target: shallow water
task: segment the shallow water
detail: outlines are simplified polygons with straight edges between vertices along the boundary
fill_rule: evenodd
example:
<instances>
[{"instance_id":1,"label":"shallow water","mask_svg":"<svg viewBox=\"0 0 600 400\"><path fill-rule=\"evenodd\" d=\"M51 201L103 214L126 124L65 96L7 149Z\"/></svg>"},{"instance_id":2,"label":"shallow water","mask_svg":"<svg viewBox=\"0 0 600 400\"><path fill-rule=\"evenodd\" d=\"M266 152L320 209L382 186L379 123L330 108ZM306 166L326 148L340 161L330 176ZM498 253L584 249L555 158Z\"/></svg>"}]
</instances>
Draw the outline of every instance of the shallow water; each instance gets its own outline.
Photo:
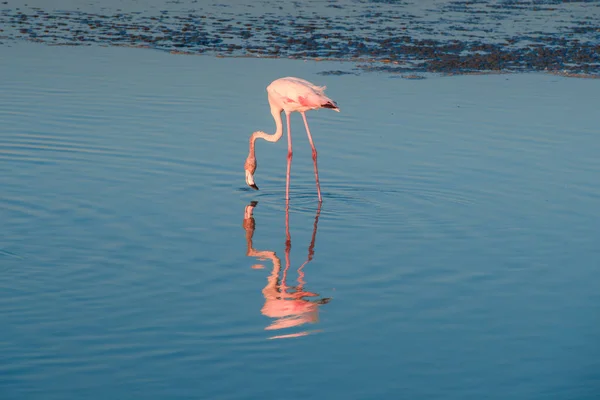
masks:
<instances>
[{"instance_id":1,"label":"shallow water","mask_svg":"<svg viewBox=\"0 0 600 400\"><path fill-rule=\"evenodd\" d=\"M599 386L600 295L598 289L600 174L597 104L600 82L534 74L450 77L408 81L378 74L323 76L319 72L352 68L342 63L176 56L147 50L96 47L72 48L20 43L0 49L0 216L3 234L0 238L0 392L3 398L232 398L312 397L384 398L401 393L405 398L592 399ZM339 103L342 113L320 110L307 114L317 148L324 202L318 210L310 150L300 116L292 115L294 153L287 243L285 191L286 141L257 143L259 193L245 188L243 167L249 136L253 130L275 130L266 101L265 85L281 73L328 85L327 93ZM275 268L281 280L268 282ZM257 200L251 217L247 206Z\"/></svg>"}]
</instances>

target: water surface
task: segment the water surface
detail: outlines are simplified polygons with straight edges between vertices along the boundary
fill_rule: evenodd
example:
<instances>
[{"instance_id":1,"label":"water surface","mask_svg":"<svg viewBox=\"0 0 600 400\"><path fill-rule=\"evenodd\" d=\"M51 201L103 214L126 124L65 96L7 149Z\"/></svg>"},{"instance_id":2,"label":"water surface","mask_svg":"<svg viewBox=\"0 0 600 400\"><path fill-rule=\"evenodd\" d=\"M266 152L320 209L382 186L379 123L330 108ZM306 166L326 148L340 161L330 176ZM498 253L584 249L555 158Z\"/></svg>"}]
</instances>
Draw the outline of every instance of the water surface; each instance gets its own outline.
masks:
<instances>
[{"instance_id":1,"label":"water surface","mask_svg":"<svg viewBox=\"0 0 600 400\"><path fill-rule=\"evenodd\" d=\"M229 398L316 397L382 398L475 399L594 398L599 386L599 294L598 288L600 172L597 108L598 81L535 74L447 77L428 76L425 80L394 79L382 74L323 76L320 72L352 68L344 63L178 56L145 50L94 46L73 48L21 43L0 47L0 219L3 225L0 240L0 391L3 399L128 398ZM320 110L307 115L318 151L323 204L318 208L310 148L299 115L292 116L294 154L289 212L284 201L287 141L257 143L259 192L246 190L243 170L249 135L255 130L275 131L264 91L270 80L283 75L299 76L328 87L327 93L339 103L342 113ZM250 216L247 205L257 202Z\"/></svg>"}]
</instances>

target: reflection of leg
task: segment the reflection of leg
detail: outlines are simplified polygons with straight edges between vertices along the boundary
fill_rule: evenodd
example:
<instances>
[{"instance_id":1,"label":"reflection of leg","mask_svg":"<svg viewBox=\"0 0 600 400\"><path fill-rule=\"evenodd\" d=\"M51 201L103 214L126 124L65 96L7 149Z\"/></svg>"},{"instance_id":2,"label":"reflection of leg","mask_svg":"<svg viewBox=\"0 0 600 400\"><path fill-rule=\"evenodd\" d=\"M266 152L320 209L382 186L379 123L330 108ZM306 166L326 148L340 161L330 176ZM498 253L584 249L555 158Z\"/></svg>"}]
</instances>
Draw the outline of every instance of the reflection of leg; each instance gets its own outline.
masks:
<instances>
[{"instance_id":1,"label":"reflection of leg","mask_svg":"<svg viewBox=\"0 0 600 400\"><path fill-rule=\"evenodd\" d=\"M311 241L308 248L308 257L306 261L299 267L298 272L298 282L299 284L298 289L299 293L303 291L303 287L305 283L304 276L303 268L313 259L314 255L314 249L318 225L318 221L320 214L322 203L319 201L315 217L312 234ZM317 296L319 295L314 293L308 292L304 292L305 296Z\"/></svg>"},{"instance_id":2,"label":"reflection of leg","mask_svg":"<svg viewBox=\"0 0 600 400\"><path fill-rule=\"evenodd\" d=\"M288 135L288 149L287 162L286 185L286 200L289 200L290 172L291 170L291 162L293 154L292 149L291 129L290 126L290 113L286 112L287 131Z\"/></svg>"},{"instance_id":3,"label":"reflection of leg","mask_svg":"<svg viewBox=\"0 0 600 400\"><path fill-rule=\"evenodd\" d=\"M319 202L318 205L315 217L315 219L313 227L313 232L311 240L308 251L308 261L311 261L314 255L314 249L319 218L322 204L323 203Z\"/></svg>"},{"instance_id":4,"label":"reflection of leg","mask_svg":"<svg viewBox=\"0 0 600 400\"><path fill-rule=\"evenodd\" d=\"M287 200L286 198L285 217L286 240L285 245L285 255L286 265L282 274L281 289L284 294L287 288L286 281L287 273L291 263L290 260L291 244L291 240L289 220L289 197ZM288 159L288 164L290 161Z\"/></svg>"}]
</instances>

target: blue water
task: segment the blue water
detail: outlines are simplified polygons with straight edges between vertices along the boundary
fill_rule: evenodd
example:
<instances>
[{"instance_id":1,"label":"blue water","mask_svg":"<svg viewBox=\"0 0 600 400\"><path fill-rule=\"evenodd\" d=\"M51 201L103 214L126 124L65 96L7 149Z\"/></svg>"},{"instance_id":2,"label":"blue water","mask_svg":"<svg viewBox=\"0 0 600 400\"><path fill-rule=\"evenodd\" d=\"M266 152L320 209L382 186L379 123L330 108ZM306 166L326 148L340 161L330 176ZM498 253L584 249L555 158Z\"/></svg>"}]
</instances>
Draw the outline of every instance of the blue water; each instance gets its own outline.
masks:
<instances>
[{"instance_id":1,"label":"blue water","mask_svg":"<svg viewBox=\"0 0 600 400\"><path fill-rule=\"evenodd\" d=\"M70 48L18 43L0 48L0 328L0 399L208 398L229 399L284 398L539 399L595 399L600 387L600 290L597 277L600 254L600 146L597 105L600 81L535 74L447 77L408 80L377 74L322 76L319 72L352 67L341 63L180 56L140 49L93 47ZM319 154L319 168L324 201L318 210L311 154L300 116L293 115L294 152L287 247L285 191L286 140L257 143L259 192L246 190L243 169L250 134L255 130L275 131L264 91L270 81L282 75L298 76L328 86L327 93L340 104L341 114L323 110L307 114ZM245 211L253 200L258 202L251 215Z\"/></svg>"}]
</instances>

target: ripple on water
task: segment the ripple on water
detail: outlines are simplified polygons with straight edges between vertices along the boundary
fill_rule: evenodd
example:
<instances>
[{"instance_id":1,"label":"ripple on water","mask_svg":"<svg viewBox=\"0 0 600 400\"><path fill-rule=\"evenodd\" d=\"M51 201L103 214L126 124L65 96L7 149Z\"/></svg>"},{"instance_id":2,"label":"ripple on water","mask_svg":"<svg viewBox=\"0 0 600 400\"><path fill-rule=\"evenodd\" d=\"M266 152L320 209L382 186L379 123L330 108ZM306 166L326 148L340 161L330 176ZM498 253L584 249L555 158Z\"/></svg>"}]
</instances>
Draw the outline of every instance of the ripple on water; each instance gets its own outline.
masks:
<instances>
[{"instance_id":1,"label":"ripple on water","mask_svg":"<svg viewBox=\"0 0 600 400\"><path fill-rule=\"evenodd\" d=\"M131 156L123 150L112 148L94 145L88 142L74 140L71 138L60 138L42 135L20 135L4 137L0 142L0 160L29 162L38 163L54 163L58 162L75 163L86 160L90 156L99 156L109 158L126 158Z\"/></svg>"},{"instance_id":2,"label":"ripple on water","mask_svg":"<svg viewBox=\"0 0 600 400\"><path fill-rule=\"evenodd\" d=\"M502 282L529 294L533 275L553 274L556 281L585 272L574 258L568 271L557 264L552 272L550 247L562 246L571 258L587 248L564 242L564 235L592 242L597 195L597 146L561 127L560 136L581 144L569 158L555 141L545 148L522 140L522 127L511 136L485 128L467 131L470 140L457 144L459 125L418 137L407 128L401 137L392 127L398 120L388 115L377 123L377 104L354 105L369 108L362 118L337 119L329 142L318 123L314 132L323 155L321 187L324 195L313 259L305 269L307 289L335 299L316 327L328 333L314 339L265 344L267 320L260 313L269 266L262 273L252 269L242 228L243 199L260 201L256 211L256 247L276 250L283 264L285 166L274 160L285 158L285 138L277 147L261 147L260 192L244 189L243 161L246 155L248 135L239 133L250 118L231 118L231 107L205 109L187 101L165 103L164 112L143 93L118 100L106 92L91 104L66 103L59 107L30 110L37 120L26 121L21 114L9 118L0 142L0 166L3 185L0 209L5 234L0 245L0 264L7 265L0 283L0 315L7 322L0 348L8 363L0 363L0 373L20 382L46 389L57 387L55 378L75 378L82 387L91 380L109 387L117 370L119 379L170 386L181 377L197 383L200 365L203 382L215 382L226 373L242 382L247 377L230 373L256 361L262 377L275 365L284 371L300 346L332 343L339 354L347 353L354 334L358 344L383 343L361 354L368 363L373 350L387 356L400 334L415 333L408 342L447 323L488 326L483 301L491 291L517 297L514 307L530 303ZM318 203L308 146L300 147L292 175L290 221L293 239L291 276L305 259ZM384 124L380 142L366 141L366 124ZM425 117L409 124L447 123L433 106ZM216 104L228 104L228 95L207 90L200 95ZM265 108L264 95L240 91L239 104L260 100ZM515 309L503 308L502 301L491 301L488 310L500 307L500 313L489 318L500 320ZM433 103L439 88L455 93L450 81L425 91ZM157 79L147 87L168 92L170 86ZM557 293L555 288L538 279L539 292ZM57 76L69 82L71 60ZM556 213L542 207L546 198L556 202ZM524 165L510 168L509 159L520 159ZM426 355L438 338L423 343ZM398 98L390 90L388 102L396 107ZM578 209L580 217L566 213L567 206ZM155 75L139 62L140 74ZM503 124L502 119L488 118L489 124ZM204 77L191 67L188 76ZM188 110L183 114L172 114L173 108ZM127 81L127 76L115 74L115 80ZM308 358L301 361L310 367L315 361ZM19 156L22 162L3 162ZM131 100L140 102L127 109ZM551 197L541 197L544 189Z\"/></svg>"},{"instance_id":3,"label":"ripple on water","mask_svg":"<svg viewBox=\"0 0 600 400\"><path fill-rule=\"evenodd\" d=\"M324 208L323 213L335 219L343 218L350 208L357 208L374 207L391 212L403 203L418 204L433 204L442 202L464 205L473 204L474 200L470 193L450 187L433 186L426 179L405 175L393 182L383 182L375 184L339 182L322 183L321 188ZM290 190L290 202L291 212L311 212L317 203L317 194L314 184L306 183L292 184ZM285 183L280 187L274 187L269 181L268 188L256 192L248 190L252 198L260 200L264 207L269 207L280 211L285 209ZM359 217L361 212L352 214ZM246 192L245 187L239 189Z\"/></svg>"}]
</instances>

